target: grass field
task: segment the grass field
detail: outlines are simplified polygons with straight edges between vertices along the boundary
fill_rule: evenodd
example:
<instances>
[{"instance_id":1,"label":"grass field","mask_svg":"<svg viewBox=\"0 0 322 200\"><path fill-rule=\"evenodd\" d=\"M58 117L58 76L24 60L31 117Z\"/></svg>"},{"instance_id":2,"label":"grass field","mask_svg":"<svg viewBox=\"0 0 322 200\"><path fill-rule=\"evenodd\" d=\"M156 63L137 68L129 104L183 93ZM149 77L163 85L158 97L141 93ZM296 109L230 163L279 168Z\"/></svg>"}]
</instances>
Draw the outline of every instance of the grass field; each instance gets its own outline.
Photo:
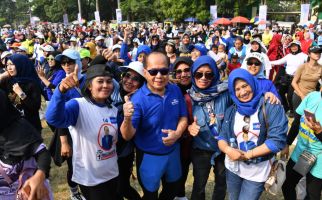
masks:
<instances>
[{"instance_id":1,"label":"grass field","mask_svg":"<svg viewBox=\"0 0 322 200\"><path fill-rule=\"evenodd\" d=\"M61 167L59 167L55 166L52 161L52 166L50 174L50 181L54 195L55 200L68 200L70 199L70 195L67 184L66 179L66 172L67 168L66 163ZM211 200L211 196L214 186L214 177L212 172L211 174L208 181L206 191L206 200ZM191 169L189 173L187 182L186 183L186 189L187 197L189 198L191 194L193 181L192 170L190 166ZM49 128L48 129L44 123L43 125L44 129L43 130L43 136L46 144L48 144L52 135ZM277 195L278 196L273 196L264 192L261 198L261 200L279 200L283 199L281 194ZM139 193L142 194L142 191L139 185L137 180L131 180L133 188L136 188Z\"/></svg>"}]
</instances>

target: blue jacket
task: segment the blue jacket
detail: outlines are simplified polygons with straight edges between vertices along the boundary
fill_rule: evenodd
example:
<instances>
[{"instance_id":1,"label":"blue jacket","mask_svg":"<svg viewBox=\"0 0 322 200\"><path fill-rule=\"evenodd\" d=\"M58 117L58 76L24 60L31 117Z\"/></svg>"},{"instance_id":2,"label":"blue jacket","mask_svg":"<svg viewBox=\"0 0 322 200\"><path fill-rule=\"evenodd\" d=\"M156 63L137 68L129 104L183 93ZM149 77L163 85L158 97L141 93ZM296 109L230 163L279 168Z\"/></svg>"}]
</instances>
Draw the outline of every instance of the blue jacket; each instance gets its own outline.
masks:
<instances>
[{"instance_id":1,"label":"blue jacket","mask_svg":"<svg viewBox=\"0 0 322 200\"><path fill-rule=\"evenodd\" d=\"M262 161L269 159L276 153L283 149L286 144L286 139L288 128L288 121L283 108L280 104L271 104L268 102L264 102L264 98L262 98L259 103L259 107L258 116L260 124L260 132L257 146L261 145L261 144L265 143L267 147L271 150L272 153L266 156ZM228 143L230 138L236 138L234 132L235 116L237 109L235 105L232 105L225 113L225 117L220 134L217 140L224 140ZM265 103L267 120L268 126L268 132L266 129L265 121L262 108L262 103Z\"/></svg>"},{"instance_id":2,"label":"blue jacket","mask_svg":"<svg viewBox=\"0 0 322 200\"><path fill-rule=\"evenodd\" d=\"M200 127L200 130L197 136L193 138L193 148L197 148L203 150L214 152L219 152L218 143L217 139L214 136L211 132L209 125L208 127L209 119L209 115L207 109L204 105L200 105L192 100L192 108L193 116L197 117L197 123ZM222 127L222 122L223 124L225 110L231 105L232 105L232 101L229 95L229 94L228 90L214 99L214 111L216 116L217 130L220 134L220 131Z\"/></svg>"},{"instance_id":3,"label":"blue jacket","mask_svg":"<svg viewBox=\"0 0 322 200\"><path fill-rule=\"evenodd\" d=\"M58 84L62 81L62 79L66 77L66 75L64 71L65 70L60 69L60 70L55 71L50 78L50 83L56 88ZM53 94L53 92L52 88L48 87L44 87L44 89L46 96L46 100L50 101Z\"/></svg>"}]
</instances>

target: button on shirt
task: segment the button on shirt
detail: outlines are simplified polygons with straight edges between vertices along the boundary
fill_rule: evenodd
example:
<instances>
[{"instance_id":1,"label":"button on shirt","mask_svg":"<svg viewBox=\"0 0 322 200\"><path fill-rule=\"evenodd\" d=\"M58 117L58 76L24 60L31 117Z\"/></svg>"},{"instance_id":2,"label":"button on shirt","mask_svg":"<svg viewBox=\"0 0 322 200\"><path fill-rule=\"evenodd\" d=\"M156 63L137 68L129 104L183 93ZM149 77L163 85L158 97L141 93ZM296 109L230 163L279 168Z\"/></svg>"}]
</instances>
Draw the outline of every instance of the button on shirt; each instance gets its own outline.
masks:
<instances>
[{"instance_id":1,"label":"button on shirt","mask_svg":"<svg viewBox=\"0 0 322 200\"><path fill-rule=\"evenodd\" d=\"M133 126L136 130L134 141L137 147L141 150L148 153L157 154L164 155L162 154L167 154L173 151L177 144L177 143L171 146L165 146L163 143L162 138L168 135L160 130L167 129L176 130L180 117L187 117L187 111L185 102L182 94L178 86L169 83L166 87L165 93L163 97L153 93L149 90L146 84L145 84L132 96L131 100L134 106L134 113L132 117L132 122Z\"/></svg>"}]
</instances>

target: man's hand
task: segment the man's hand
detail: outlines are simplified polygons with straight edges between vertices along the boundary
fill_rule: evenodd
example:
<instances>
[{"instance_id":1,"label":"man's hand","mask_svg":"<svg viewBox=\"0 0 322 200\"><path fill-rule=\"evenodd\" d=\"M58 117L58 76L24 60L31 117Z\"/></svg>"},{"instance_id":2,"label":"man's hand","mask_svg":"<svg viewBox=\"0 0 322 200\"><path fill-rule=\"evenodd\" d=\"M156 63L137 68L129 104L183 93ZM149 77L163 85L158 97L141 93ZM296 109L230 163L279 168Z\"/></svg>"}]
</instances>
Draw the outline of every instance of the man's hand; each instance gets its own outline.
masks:
<instances>
[{"instance_id":1,"label":"man's hand","mask_svg":"<svg viewBox=\"0 0 322 200\"><path fill-rule=\"evenodd\" d=\"M162 137L162 138L164 145L169 146L173 145L181 136L180 134L176 133L176 131L174 130L166 129L162 129L161 131L166 134L167 134L167 137Z\"/></svg>"},{"instance_id":2,"label":"man's hand","mask_svg":"<svg viewBox=\"0 0 322 200\"><path fill-rule=\"evenodd\" d=\"M188 130L190 134L191 135L195 137L196 136L197 136L200 130L200 127L197 123L197 118L195 115L194 120L194 122L190 125L188 126Z\"/></svg>"},{"instance_id":3,"label":"man's hand","mask_svg":"<svg viewBox=\"0 0 322 200\"><path fill-rule=\"evenodd\" d=\"M134 106L132 102L130 101L129 96L124 96L124 99L125 103L123 105L123 109L124 117L125 117L129 118L133 116L134 110Z\"/></svg>"},{"instance_id":4,"label":"man's hand","mask_svg":"<svg viewBox=\"0 0 322 200\"><path fill-rule=\"evenodd\" d=\"M22 189L23 189L28 196L28 200L39 200L48 198L49 194L47 189L45 185L44 184L45 179L45 175L41 170L37 170L36 173L25 182Z\"/></svg>"}]
</instances>

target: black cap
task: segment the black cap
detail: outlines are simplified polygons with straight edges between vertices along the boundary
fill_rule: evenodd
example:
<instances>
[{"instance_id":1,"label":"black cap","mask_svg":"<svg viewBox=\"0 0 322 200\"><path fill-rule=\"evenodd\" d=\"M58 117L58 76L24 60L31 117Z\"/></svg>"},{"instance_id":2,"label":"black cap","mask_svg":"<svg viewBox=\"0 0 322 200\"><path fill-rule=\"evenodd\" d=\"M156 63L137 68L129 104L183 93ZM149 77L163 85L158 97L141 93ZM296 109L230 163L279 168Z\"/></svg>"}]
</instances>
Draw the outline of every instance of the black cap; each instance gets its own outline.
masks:
<instances>
[{"instance_id":1,"label":"black cap","mask_svg":"<svg viewBox=\"0 0 322 200\"><path fill-rule=\"evenodd\" d=\"M176 69L177 68L179 64L184 63L188 65L190 67L192 66L193 62L190 57L178 57L173 64L173 69Z\"/></svg>"},{"instance_id":2,"label":"black cap","mask_svg":"<svg viewBox=\"0 0 322 200\"><path fill-rule=\"evenodd\" d=\"M230 57L233 58L237 58L238 60L239 57L237 53L234 54Z\"/></svg>"},{"instance_id":3,"label":"black cap","mask_svg":"<svg viewBox=\"0 0 322 200\"><path fill-rule=\"evenodd\" d=\"M308 52L311 53L311 52L314 53L322 53L322 48L319 46L312 46L310 47Z\"/></svg>"},{"instance_id":4,"label":"black cap","mask_svg":"<svg viewBox=\"0 0 322 200\"><path fill-rule=\"evenodd\" d=\"M103 64L95 64L97 65L93 65L88 68L86 72L86 79L89 80L94 78L98 76L106 76L113 77L113 76L107 68L107 66Z\"/></svg>"}]
</instances>

